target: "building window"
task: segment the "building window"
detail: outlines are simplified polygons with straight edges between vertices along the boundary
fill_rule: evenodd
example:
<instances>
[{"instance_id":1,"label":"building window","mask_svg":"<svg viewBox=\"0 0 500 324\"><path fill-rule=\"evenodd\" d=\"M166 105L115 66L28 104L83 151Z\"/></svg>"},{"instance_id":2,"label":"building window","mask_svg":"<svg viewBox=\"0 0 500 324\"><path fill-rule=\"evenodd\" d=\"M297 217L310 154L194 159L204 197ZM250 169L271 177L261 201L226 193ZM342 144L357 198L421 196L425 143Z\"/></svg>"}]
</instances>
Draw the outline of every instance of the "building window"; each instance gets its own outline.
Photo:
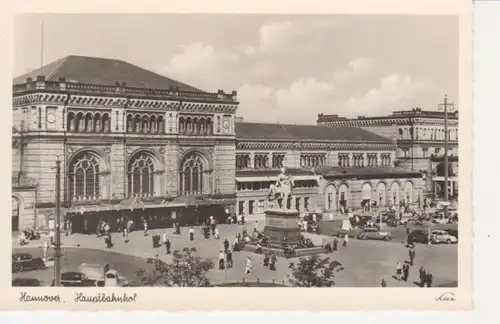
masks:
<instances>
[{"instance_id":1,"label":"building window","mask_svg":"<svg viewBox=\"0 0 500 324\"><path fill-rule=\"evenodd\" d=\"M180 116L178 124L179 133L187 135L213 135L213 122L212 118L208 117L208 118L203 117L197 118L199 117L193 117L195 118Z\"/></svg>"},{"instance_id":2,"label":"building window","mask_svg":"<svg viewBox=\"0 0 500 324\"><path fill-rule=\"evenodd\" d=\"M344 168L349 167L349 154L338 154L338 166Z\"/></svg>"},{"instance_id":3,"label":"building window","mask_svg":"<svg viewBox=\"0 0 500 324\"><path fill-rule=\"evenodd\" d=\"M305 211L309 212L307 211L309 211L310 203L310 198L308 197L304 197L304 207Z\"/></svg>"},{"instance_id":4,"label":"building window","mask_svg":"<svg viewBox=\"0 0 500 324\"><path fill-rule=\"evenodd\" d=\"M301 158L300 163L302 168L322 167L326 165L326 154L302 154L300 158Z\"/></svg>"},{"instance_id":5,"label":"building window","mask_svg":"<svg viewBox=\"0 0 500 324\"><path fill-rule=\"evenodd\" d=\"M328 193L327 200L327 209L330 210L331 210L332 206L333 199L333 195L332 193Z\"/></svg>"},{"instance_id":6,"label":"building window","mask_svg":"<svg viewBox=\"0 0 500 324\"><path fill-rule=\"evenodd\" d=\"M87 152L82 152L73 159L69 169L69 185L70 197L74 200L94 200L100 198L99 171L99 161L95 156Z\"/></svg>"},{"instance_id":7,"label":"building window","mask_svg":"<svg viewBox=\"0 0 500 324\"><path fill-rule=\"evenodd\" d=\"M382 166L387 167L387 166L391 166L391 155L389 154L381 154L381 158Z\"/></svg>"},{"instance_id":8,"label":"building window","mask_svg":"<svg viewBox=\"0 0 500 324\"><path fill-rule=\"evenodd\" d=\"M295 202L295 206L296 210L300 211L300 202L301 198L300 197L296 197Z\"/></svg>"},{"instance_id":9,"label":"building window","mask_svg":"<svg viewBox=\"0 0 500 324\"><path fill-rule=\"evenodd\" d=\"M254 157L254 168L262 169L263 168L268 168L269 166L269 159L267 154L255 154Z\"/></svg>"},{"instance_id":10,"label":"building window","mask_svg":"<svg viewBox=\"0 0 500 324\"><path fill-rule=\"evenodd\" d=\"M403 150L404 158L405 159L409 158L408 157L408 150L404 149L406 150Z\"/></svg>"},{"instance_id":11,"label":"building window","mask_svg":"<svg viewBox=\"0 0 500 324\"><path fill-rule=\"evenodd\" d=\"M180 177L180 189L181 193L189 195L194 194L203 194L203 183L205 170L205 166L202 159L200 155L194 152L191 152L184 158L181 164Z\"/></svg>"},{"instance_id":12,"label":"building window","mask_svg":"<svg viewBox=\"0 0 500 324\"><path fill-rule=\"evenodd\" d=\"M356 167L363 167L364 165L364 158L363 154L354 154L353 157L353 166Z\"/></svg>"},{"instance_id":13,"label":"building window","mask_svg":"<svg viewBox=\"0 0 500 324\"><path fill-rule=\"evenodd\" d=\"M428 156L428 149L427 148L423 148L422 150L423 156L423 158L427 158Z\"/></svg>"},{"instance_id":14,"label":"building window","mask_svg":"<svg viewBox=\"0 0 500 324\"><path fill-rule=\"evenodd\" d=\"M279 168L283 167L283 164L285 156L284 154L273 154L272 159L272 168Z\"/></svg>"},{"instance_id":15,"label":"building window","mask_svg":"<svg viewBox=\"0 0 500 324\"><path fill-rule=\"evenodd\" d=\"M378 154L370 153L372 154L367 154L367 158L368 166L370 167L374 167L378 166L377 155Z\"/></svg>"},{"instance_id":16,"label":"building window","mask_svg":"<svg viewBox=\"0 0 500 324\"><path fill-rule=\"evenodd\" d=\"M128 169L128 192L129 196L141 196L139 197L154 196L154 163L150 155L142 153L137 155L130 161Z\"/></svg>"},{"instance_id":17,"label":"building window","mask_svg":"<svg viewBox=\"0 0 500 324\"><path fill-rule=\"evenodd\" d=\"M248 214L250 215L254 215L255 209L255 201L253 200L249 200L249 210Z\"/></svg>"},{"instance_id":18,"label":"building window","mask_svg":"<svg viewBox=\"0 0 500 324\"><path fill-rule=\"evenodd\" d=\"M257 213L259 214L263 214L264 212L264 205L265 201L263 200L259 200L257 208Z\"/></svg>"},{"instance_id":19,"label":"building window","mask_svg":"<svg viewBox=\"0 0 500 324\"><path fill-rule=\"evenodd\" d=\"M250 155L248 154L239 154L237 155L236 156L236 167L238 170L250 168Z\"/></svg>"}]
</instances>

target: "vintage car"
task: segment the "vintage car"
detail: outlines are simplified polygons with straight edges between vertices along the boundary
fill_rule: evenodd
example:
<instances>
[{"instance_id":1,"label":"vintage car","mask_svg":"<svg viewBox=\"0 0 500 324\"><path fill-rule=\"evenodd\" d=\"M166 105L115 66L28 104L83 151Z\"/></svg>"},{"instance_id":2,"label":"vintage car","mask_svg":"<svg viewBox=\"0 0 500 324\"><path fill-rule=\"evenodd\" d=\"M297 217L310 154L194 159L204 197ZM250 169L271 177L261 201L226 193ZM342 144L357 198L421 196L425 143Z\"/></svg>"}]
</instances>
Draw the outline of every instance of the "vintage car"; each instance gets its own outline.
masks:
<instances>
[{"instance_id":1,"label":"vintage car","mask_svg":"<svg viewBox=\"0 0 500 324\"><path fill-rule=\"evenodd\" d=\"M450 233L445 230L435 230L431 232L431 242L434 244L445 243L450 244L459 242L458 241L458 239L454 236L450 235Z\"/></svg>"},{"instance_id":2,"label":"vintage car","mask_svg":"<svg viewBox=\"0 0 500 324\"><path fill-rule=\"evenodd\" d=\"M104 272L104 267L98 264L94 264L82 263L78 269L83 273L84 273L87 279L93 280L96 286L103 286L120 287L129 286L128 280L124 277L117 271L113 269L110 269Z\"/></svg>"},{"instance_id":3,"label":"vintage car","mask_svg":"<svg viewBox=\"0 0 500 324\"><path fill-rule=\"evenodd\" d=\"M12 286L15 287L23 286L26 287L30 287L41 286L41 282L38 279L34 278L14 278L12 281Z\"/></svg>"},{"instance_id":4,"label":"vintage car","mask_svg":"<svg viewBox=\"0 0 500 324\"><path fill-rule=\"evenodd\" d=\"M38 270L46 268L45 262L40 258L33 258L31 254L25 253L16 253L12 255L12 273L27 271L25 270Z\"/></svg>"},{"instance_id":5,"label":"vintage car","mask_svg":"<svg viewBox=\"0 0 500 324\"><path fill-rule=\"evenodd\" d=\"M62 286L67 287L88 287L95 286L95 281L88 278L87 277L84 273L75 271L71 271L67 272L61 273L60 281ZM54 281L53 284L51 285L54 285Z\"/></svg>"},{"instance_id":6,"label":"vintage car","mask_svg":"<svg viewBox=\"0 0 500 324\"><path fill-rule=\"evenodd\" d=\"M392 239L390 233L388 232L384 232L380 231L376 228L365 228L358 234L357 238L363 240L371 239L374 240L383 240L388 241Z\"/></svg>"},{"instance_id":7,"label":"vintage car","mask_svg":"<svg viewBox=\"0 0 500 324\"><path fill-rule=\"evenodd\" d=\"M427 231L426 231L419 229L415 229L410 233L411 241L411 242L416 243L420 243L427 244L429 239L429 235L428 235Z\"/></svg>"}]
</instances>

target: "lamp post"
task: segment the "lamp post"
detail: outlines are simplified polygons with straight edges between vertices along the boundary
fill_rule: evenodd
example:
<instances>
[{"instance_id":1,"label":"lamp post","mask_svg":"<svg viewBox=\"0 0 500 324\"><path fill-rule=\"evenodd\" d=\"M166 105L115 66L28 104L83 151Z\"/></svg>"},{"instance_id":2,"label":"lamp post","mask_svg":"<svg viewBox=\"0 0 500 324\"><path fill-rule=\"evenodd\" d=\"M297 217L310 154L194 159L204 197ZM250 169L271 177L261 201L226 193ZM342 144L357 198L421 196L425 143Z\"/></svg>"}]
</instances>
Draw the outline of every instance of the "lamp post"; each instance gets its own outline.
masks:
<instances>
[{"instance_id":1,"label":"lamp post","mask_svg":"<svg viewBox=\"0 0 500 324\"><path fill-rule=\"evenodd\" d=\"M444 96L444 103L440 105L444 111L444 131L445 135L444 142L444 190L444 215L447 220L448 216L448 205L449 203L448 198L449 185L448 162L448 142L449 138L448 129L448 107L453 105L453 103L448 103L447 95Z\"/></svg>"},{"instance_id":2,"label":"lamp post","mask_svg":"<svg viewBox=\"0 0 500 324\"><path fill-rule=\"evenodd\" d=\"M54 286L59 287L60 285L61 256L61 247L60 224L60 182L61 162L59 159L59 155L57 155L56 165L55 170L56 168L56 200L55 205L56 209L55 232L54 262Z\"/></svg>"}]
</instances>

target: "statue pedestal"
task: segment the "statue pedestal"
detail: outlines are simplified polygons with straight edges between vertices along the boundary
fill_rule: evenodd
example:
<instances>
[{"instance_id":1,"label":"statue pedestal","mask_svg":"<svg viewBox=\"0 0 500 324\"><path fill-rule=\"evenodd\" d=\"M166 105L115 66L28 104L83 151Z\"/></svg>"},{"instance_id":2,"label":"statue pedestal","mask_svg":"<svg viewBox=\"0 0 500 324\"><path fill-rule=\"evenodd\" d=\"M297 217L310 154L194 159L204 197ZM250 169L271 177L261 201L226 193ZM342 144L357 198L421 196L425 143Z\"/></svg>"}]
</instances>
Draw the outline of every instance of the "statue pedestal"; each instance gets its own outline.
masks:
<instances>
[{"instance_id":1,"label":"statue pedestal","mask_svg":"<svg viewBox=\"0 0 500 324\"><path fill-rule=\"evenodd\" d=\"M295 209L287 210L275 208L277 209L269 209L265 211L265 220L264 235L271 237L271 242L274 244L280 244L285 236L287 239L287 244L291 246L296 245L300 238L300 230L298 226L299 212Z\"/></svg>"}]
</instances>

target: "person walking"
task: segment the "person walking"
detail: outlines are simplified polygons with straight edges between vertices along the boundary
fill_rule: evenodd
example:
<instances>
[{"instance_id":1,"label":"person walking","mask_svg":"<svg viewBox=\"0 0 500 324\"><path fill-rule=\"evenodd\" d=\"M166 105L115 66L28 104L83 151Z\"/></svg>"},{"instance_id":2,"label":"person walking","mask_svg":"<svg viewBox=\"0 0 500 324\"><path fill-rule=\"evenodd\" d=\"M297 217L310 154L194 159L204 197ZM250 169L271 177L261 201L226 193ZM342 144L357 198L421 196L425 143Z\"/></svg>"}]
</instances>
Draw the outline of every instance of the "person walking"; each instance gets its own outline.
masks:
<instances>
[{"instance_id":1,"label":"person walking","mask_svg":"<svg viewBox=\"0 0 500 324\"><path fill-rule=\"evenodd\" d=\"M224 270L225 266L225 261L226 257L223 251L221 250L220 249L219 260L219 270Z\"/></svg>"},{"instance_id":2,"label":"person walking","mask_svg":"<svg viewBox=\"0 0 500 324\"><path fill-rule=\"evenodd\" d=\"M336 237L334 237L333 244L333 251L337 251L338 249L338 238Z\"/></svg>"},{"instance_id":3,"label":"person walking","mask_svg":"<svg viewBox=\"0 0 500 324\"><path fill-rule=\"evenodd\" d=\"M144 232L144 236L147 236L148 234L148 224L146 219L144 219L143 226Z\"/></svg>"},{"instance_id":4,"label":"person walking","mask_svg":"<svg viewBox=\"0 0 500 324\"><path fill-rule=\"evenodd\" d=\"M239 238L240 237L236 236L234 242L233 250L237 252L241 251L240 250L239 245Z\"/></svg>"},{"instance_id":5,"label":"person walking","mask_svg":"<svg viewBox=\"0 0 500 324\"><path fill-rule=\"evenodd\" d=\"M426 271L422 265L419 269L419 275L420 283L420 287L424 287L426 280L427 275Z\"/></svg>"},{"instance_id":6,"label":"person walking","mask_svg":"<svg viewBox=\"0 0 500 324\"><path fill-rule=\"evenodd\" d=\"M232 252L229 248L229 250L227 250L226 255L227 264L227 268L232 268L233 266L233 257Z\"/></svg>"},{"instance_id":7,"label":"person walking","mask_svg":"<svg viewBox=\"0 0 500 324\"><path fill-rule=\"evenodd\" d=\"M123 232L124 242L127 243L129 242L129 232L128 228L125 228Z\"/></svg>"},{"instance_id":8,"label":"person walking","mask_svg":"<svg viewBox=\"0 0 500 324\"><path fill-rule=\"evenodd\" d=\"M43 249L43 261L46 262L47 262L48 254L48 250L50 245L49 244L48 240L44 240Z\"/></svg>"},{"instance_id":9,"label":"person walking","mask_svg":"<svg viewBox=\"0 0 500 324\"><path fill-rule=\"evenodd\" d=\"M214 234L215 239L219 239L219 229L217 226L215 229L215 236Z\"/></svg>"},{"instance_id":10,"label":"person walking","mask_svg":"<svg viewBox=\"0 0 500 324\"><path fill-rule=\"evenodd\" d=\"M224 252L227 253L229 248L229 243L227 239L225 239L223 243L224 248Z\"/></svg>"},{"instance_id":11,"label":"person walking","mask_svg":"<svg viewBox=\"0 0 500 324\"><path fill-rule=\"evenodd\" d=\"M246 262L245 271L245 275L253 273L252 272L252 262L250 257L247 257Z\"/></svg>"},{"instance_id":12,"label":"person walking","mask_svg":"<svg viewBox=\"0 0 500 324\"><path fill-rule=\"evenodd\" d=\"M343 246L346 247L348 246L349 237L347 232L344 236Z\"/></svg>"},{"instance_id":13,"label":"person walking","mask_svg":"<svg viewBox=\"0 0 500 324\"><path fill-rule=\"evenodd\" d=\"M415 255L415 250L413 246L411 247L410 247L409 251L410 265L414 265Z\"/></svg>"},{"instance_id":14,"label":"person walking","mask_svg":"<svg viewBox=\"0 0 500 324\"><path fill-rule=\"evenodd\" d=\"M194 239L194 231L193 227L190 227L189 233L190 241L193 241Z\"/></svg>"},{"instance_id":15,"label":"person walking","mask_svg":"<svg viewBox=\"0 0 500 324\"><path fill-rule=\"evenodd\" d=\"M273 271L277 271L276 270L277 257L275 253L271 253L269 269Z\"/></svg>"},{"instance_id":16,"label":"person walking","mask_svg":"<svg viewBox=\"0 0 500 324\"><path fill-rule=\"evenodd\" d=\"M381 286L382 288L386 288L387 287L387 283L383 277L381 280Z\"/></svg>"},{"instance_id":17,"label":"person walking","mask_svg":"<svg viewBox=\"0 0 500 324\"><path fill-rule=\"evenodd\" d=\"M432 273L428 272L426 276L426 281L427 287L431 287L432 285L433 278Z\"/></svg>"},{"instance_id":18,"label":"person walking","mask_svg":"<svg viewBox=\"0 0 500 324\"><path fill-rule=\"evenodd\" d=\"M410 267L408 263L406 261L403 266L403 281L407 282L409 275L409 271Z\"/></svg>"}]
</instances>

